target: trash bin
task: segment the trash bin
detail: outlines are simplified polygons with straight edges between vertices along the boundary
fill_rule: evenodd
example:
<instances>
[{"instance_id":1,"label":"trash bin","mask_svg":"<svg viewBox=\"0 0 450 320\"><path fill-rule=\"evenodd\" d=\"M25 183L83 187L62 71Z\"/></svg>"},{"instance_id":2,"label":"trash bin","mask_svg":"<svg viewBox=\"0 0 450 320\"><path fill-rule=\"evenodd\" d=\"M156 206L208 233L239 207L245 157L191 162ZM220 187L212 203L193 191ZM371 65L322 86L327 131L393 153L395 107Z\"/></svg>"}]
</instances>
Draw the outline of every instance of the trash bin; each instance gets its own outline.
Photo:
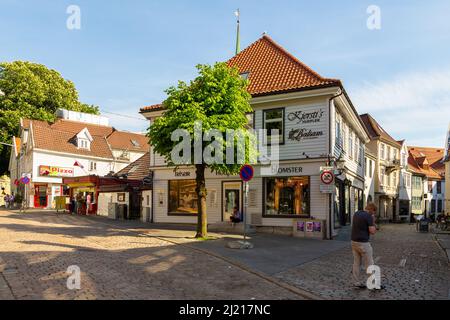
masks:
<instances>
[{"instance_id":1,"label":"trash bin","mask_svg":"<svg viewBox=\"0 0 450 320\"><path fill-rule=\"evenodd\" d=\"M421 219L419 222L419 232L423 232L425 233L429 232L429 226L430 220L426 218L425 219Z\"/></svg>"}]
</instances>

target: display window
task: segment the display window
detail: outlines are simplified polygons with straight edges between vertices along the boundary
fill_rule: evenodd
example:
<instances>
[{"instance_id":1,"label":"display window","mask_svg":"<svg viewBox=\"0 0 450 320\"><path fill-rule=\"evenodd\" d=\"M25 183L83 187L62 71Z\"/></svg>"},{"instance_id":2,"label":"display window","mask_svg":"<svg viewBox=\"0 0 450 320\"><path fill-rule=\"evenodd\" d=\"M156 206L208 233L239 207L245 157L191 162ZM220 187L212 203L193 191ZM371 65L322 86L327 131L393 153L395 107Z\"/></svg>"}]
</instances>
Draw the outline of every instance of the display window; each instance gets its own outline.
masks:
<instances>
[{"instance_id":1,"label":"display window","mask_svg":"<svg viewBox=\"0 0 450 320\"><path fill-rule=\"evenodd\" d=\"M265 216L273 217L284 216L300 216L309 217L310 211L310 177L306 176L300 177L272 178L264 178L265 190Z\"/></svg>"},{"instance_id":2,"label":"display window","mask_svg":"<svg viewBox=\"0 0 450 320\"><path fill-rule=\"evenodd\" d=\"M194 180L173 180L169 182L169 215L179 214L196 215L198 212L197 204L196 181Z\"/></svg>"}]
</instances>

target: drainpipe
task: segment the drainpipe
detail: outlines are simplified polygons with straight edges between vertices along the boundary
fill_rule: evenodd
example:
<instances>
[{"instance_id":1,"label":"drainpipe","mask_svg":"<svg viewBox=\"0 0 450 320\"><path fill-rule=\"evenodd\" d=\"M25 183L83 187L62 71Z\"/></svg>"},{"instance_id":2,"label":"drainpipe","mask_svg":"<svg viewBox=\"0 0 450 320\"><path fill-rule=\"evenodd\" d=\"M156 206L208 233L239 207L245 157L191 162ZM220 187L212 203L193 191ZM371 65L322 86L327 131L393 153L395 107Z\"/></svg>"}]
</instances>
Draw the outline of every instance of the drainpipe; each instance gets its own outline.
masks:
<instances>
[{"instance_id":1,"label":"drainpipe","mask_svg":"<svg viewBox=\"0 0 450 320\"><path fill-rule=\"evenodd\" d=\"M329 98L328 104L329 114L329 127L328 125L329 131L329 149L328 164L330 167L331 163L331 158L333 150L332 142L331 121L331 109L332 101L343 94L343 91L340 87L338 92L339 93ZM328 239L332 241L333 235L332 218L332 194L328 194L329 218L329 235Z\"/></svg>"}]
</instances>

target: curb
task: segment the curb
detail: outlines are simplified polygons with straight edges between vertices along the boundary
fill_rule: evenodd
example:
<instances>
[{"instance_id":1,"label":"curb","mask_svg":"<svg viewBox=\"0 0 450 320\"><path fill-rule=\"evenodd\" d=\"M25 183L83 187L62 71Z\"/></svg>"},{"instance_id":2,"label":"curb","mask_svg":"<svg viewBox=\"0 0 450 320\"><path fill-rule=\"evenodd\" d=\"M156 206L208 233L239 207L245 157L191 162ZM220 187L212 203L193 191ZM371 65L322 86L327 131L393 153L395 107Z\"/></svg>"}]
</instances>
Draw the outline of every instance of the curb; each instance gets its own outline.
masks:
<instances>
[{"instance_id":1,"label":"curb","mask_svg":"<svg viewBox=\"0 0 450 320\"><path fill-rule=\"evenodd\" d=\"M444 248L441 244L439 240L438 240L436 235L433 235L433 239L439 248L441 248L444 252L444 253L447 257L448 262L450 265L450 249Z\"/></svg>"}]
</instances>

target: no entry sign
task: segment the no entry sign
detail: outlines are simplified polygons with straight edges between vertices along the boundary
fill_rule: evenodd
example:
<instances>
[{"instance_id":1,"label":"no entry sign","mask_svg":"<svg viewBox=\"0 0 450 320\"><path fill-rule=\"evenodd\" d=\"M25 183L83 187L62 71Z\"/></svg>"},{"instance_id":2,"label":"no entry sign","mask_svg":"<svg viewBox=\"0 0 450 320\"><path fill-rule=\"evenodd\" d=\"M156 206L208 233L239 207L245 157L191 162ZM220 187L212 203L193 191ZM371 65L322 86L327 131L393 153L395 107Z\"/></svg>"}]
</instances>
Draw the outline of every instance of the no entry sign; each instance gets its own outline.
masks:
<instances>
[{"instance_id":1,"label":"no entry sign","mask_svg":"<svg viewBox=\"0 0 450 320\"><path fill-rule=\"evenodd\" d=\"M254 175L254 170L252 166L248 165L245 165L241 168L240 173L240 178L245 182L247 182L253 179Z\"/></svg>"}]
</instances>

